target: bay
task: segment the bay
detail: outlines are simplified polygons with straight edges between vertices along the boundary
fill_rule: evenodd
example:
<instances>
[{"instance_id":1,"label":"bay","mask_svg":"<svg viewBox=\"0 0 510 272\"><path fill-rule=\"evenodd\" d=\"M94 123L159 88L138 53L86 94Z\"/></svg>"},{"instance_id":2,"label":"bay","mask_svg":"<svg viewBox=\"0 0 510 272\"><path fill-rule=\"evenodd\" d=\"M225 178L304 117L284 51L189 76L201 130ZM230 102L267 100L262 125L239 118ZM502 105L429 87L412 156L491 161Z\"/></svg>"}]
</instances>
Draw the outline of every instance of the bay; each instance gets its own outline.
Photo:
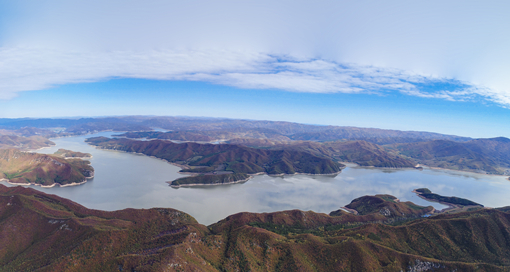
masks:
<instances>
[{"instance_id":1,"label":"bay","mask_svg":"<svg viewBox=\"0 0 510 272\"><path fill-rule=\"evenodd\" d=\"M360 167L350 163L339 175L327 176L293 175L274 177L263 175L257 176L245 183L219 186L206 186L174 189L165 182L184 176L178 172L180 168L162 160L138 154L98 149L85 143L86 138L98 136L111 136L114 132L102 132L90 135L52 139L57 145L39 150L37 152L50 154L61 148L92 154L91 163L95 170L95 177L84 184L80 186L44 188L37 186L29 186L38 190L70 199L88 208L106 210L116 210L128 208L144 208L161 207L178 209L195 217L200 223L208 225L237 212L269 212L296 209L328 213L348 204L354 199L364 195L391 194L403 201L411 201L417 204L443 209L444 205L423 200L412 193L413 189L425 187L438 194L466 198L489 207L510 206L510 182L505 177L446 170L430 169L419 170L411 169L384 169Z\"/></svg>"}]
</instances>

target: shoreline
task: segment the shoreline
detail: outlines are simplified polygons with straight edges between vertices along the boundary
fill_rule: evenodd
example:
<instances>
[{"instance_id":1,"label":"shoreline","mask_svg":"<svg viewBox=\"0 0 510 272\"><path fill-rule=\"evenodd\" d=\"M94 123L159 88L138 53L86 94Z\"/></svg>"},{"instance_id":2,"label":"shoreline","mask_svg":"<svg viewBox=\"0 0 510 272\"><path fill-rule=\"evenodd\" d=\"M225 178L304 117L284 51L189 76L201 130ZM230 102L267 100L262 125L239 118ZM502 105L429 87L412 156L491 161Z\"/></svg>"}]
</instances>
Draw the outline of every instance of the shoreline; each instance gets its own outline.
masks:
<instances>
[{"instance_id":1,"label":"shoreline","mask_svg":"<svg viewBox=\"0 0 510 272\"><path fill-rule=\"evenodd\" d=\"M352 164L358 167L370 168L379 169L390 169L395 170L404 169L402 170L411 169L419 170L426 169L439 170L454 171L462 173L478 174L483 175L499 177L507 177L506 179L510 181L510 175L506 175L483 173L467 170L463 170L444 168L424 165L418 164L414 167L388 167L366 166L361 166L354 162L348 162L338 161L339 163L346 164ZM145 132L143 131L126 131L104 130L99 130L101 131L87 132L89 133L70 135L60 136L48 138L48 140L63 138L72 137L84 136L104 132L120 133L133 132ZM169 162L167 162L183 169L190 169L186 166ZM121 138L132 139L163 140L168 140L166 139L157 139L137 138L133 138L123 137ZM35 151L51 147L55 145L55 144L49 146L36 149L30 149L30 151ZM294 174L320 175L330 175L328 174L316 174L298 173ZM217 140L209 142L203 142L215 144L211 142L222 141L228 141L229 139L225 140ZM128 153L132 153L146 155L141 153L122 151ZM200 142L198 141L182 141L185 142ZM341 169L343 169L350 166L347 165ZM286 175L294 175L292 174L283 174ZM339 172L331 174L337 174L341 172ZM120 151L119 149L114 151ZM154 157L153 155L148 157ZM97 146L94 147L98 148Z\"/></svg>"},{"instance_id":2,"label":"shoreline","mask_svg":"<svg viewBox=\"0 0 510 272\"><path fill-rule=\"evenodd\" d=\"M475 174L487 176L500 177L506 177L505 179L509 180L510 182L510 176L508 175L493 174L476 172L474 171L462 170L445 168L429 166L420 164L416 164L418 165L414 167L386 167L366 166L362 166L354 162L341 162L339 163L346 164L351 164L355 166L352 166L346 165L346 167L357 167L371 169L380 169L385 170L383 169L398 170L427 170L425 169L433 170L450 171L469 174Z\"/></svg>"},{"instance_id":3,"label":"shoreline","mask_svg":"<svg viewBox=\"0 0 510 272\"><path fill-rule=\"evenodd\" d=\"M278 174L274 175L268 174L265 172L260 172L252 174L247 174L250 176L246 179L245 179L233 182L224 183L204 184L196 183L190 184L174 185L170 184L174 181L167 181L167 182L171 187L176 188L183 187L204 186L216 186L234 184L245 182L259 175L267 175L271 177L291 176L296 175L312 175L310 176L319 175L336 175L340 173L341 173L341 171L330 174L317 174L299 173L297 172L293 174ZM200 174L196 173L191 173L188 175L192 176L196 176Z\"/></svg>"},{"instance_id":4,"label":"shoreline","mask_svg":"<svg viewBox=\"0 0 510 272\"><path fill-rule=\"evenodd\" d=\"M182 170L187 169L192 169L189 166L176 163L167 161L167 160L153 156L144 154L142 153L125 151L121 150L111 149L105 148L101 148L98 146L96 146L89 144L97 149L104 150L119 152L131 154L142 155L146 157L154 158L165 162L178 167L182 169ZM185 174L188 175L193 176L190 174L196 174L194 173L189 174L186 172L177 172L181 174L187 173Z\"/></svg>"},{"instance_id":5,"label":"shoreline","mask_svg":"<svg viewBox=\"0 0 510 272\"><path fill-rule=\"evenodd\" d=\"M93 176L89 177L85 177L85 179L81 182L76 183L76 182L68 184L63 184L55 183L51 185L46 185L31 183L14 183L9 181L11 180L4 178L0 179L0 182L7 182L8 184L22 186L39 186L42 188L52 188L58 185L59 187L63 187L78 186L86 183L89 179L93 179L95 177Z\"/></svg>"},{"instance_id":6,"label":"shoreline","mask_svg":"<svg viewBox=\"0 0 510 272\"><path fill-rule=\"evenodd\" d=\"M187 169L191 169L191 166L176 163L167 161L167 160L150 155L147 155L143 153L125 151L121 150L104 148L98 147L100 146L90 145L93 146L97 149L114 151L133 154L141 155L161 160L178 167L182 169L183 170ZM281 173L283 174L269 174L266 172L260 172L252 174L247 174L250 175L255 175L266 174L273 177L289 175L289 176L294 175L337 175L341 173L343 169L345 169L347 166L343 167L341 167L340 171L334 172L333 173L317 174L298 172L291 174ZM196 176L200 174L201 173L183 172L178 172L181 174L191 176Z\"/></svg>"},{"instance_id":7,"label":"shoreline","mask_svg":"<svg viewBox=\"0 0 510 272\"><path fill-rule=\"evenodd\" d=\"M419 197L427 201L441 204L446 206L448 207L441 210L439 210L435 209L428 214L436 214L452 212L461 212L466 209L468 209L474 207L479 207L483 209L486 209L486 207L477 205L461 205L449 203L448 202L438 201L434 199L430 199L423 196L421 192L417 192L415 188L412 192L414 193Z\"/></svg>"},{"instance_id":8,"label":"shoreline","mask_svg":"<svg viewBox=\"0 0 510 272\"><path fill-rule=\"evenodd\" d=\"M506 179L510 181L510 176L504 175L495 174L481 173L473 171L452 169L437 167L433 167L425 165L419 164L413 167L388 167L366 166L362 166L354 162L336 161L344 165L340 171L334 173L324 174L314 174L297 172L293 174L277 174L273 175L267 174L269 176L274 176L295 175L299 174L308 175L336 175L340 174L342 170L348 167L358 167L370 169L374 169L405 170L422 170L426 169L447 171L451 171L463 173L476 174L489 176L500 177L507 177ZM173 163L163 159L141 153L118 150L113 149L101 148L98 146L91 145L99 149L117 151L142 155L159 159L163 160L182 169L190 169L191 167L184 165ZM180 172L187 175L194 176L185 172L184 172ZM350 164L354 166L350 166Z\"/></svg>"},{"instance_id":9,"label":"shoreline","mask_svg":"<svg viewBox=\"0 0 510 272\"><path fill-rule=\"evenodd\" d=\"M418 165L424 169L438 170L447 171L451 171L463 173L476 174L488 176L501 177L507 177L508 180L510 180L510 176L506 175L495 174L483 173L473 171L465 170L452 169L437 167L430 166L418 164Z\"/></svg>"},{"instance_id":10,"label":"shoreline","mask_svg":"<svg viewBox=\"0 0 510 272\"><path fill-rule=\"evenodd\" d=\"M372 169L380 169L399 170L423 170L423 168L420 169L421 166L407 167L387 167L369 166L363 166L358 164L354 162L350 162L338 161L340 163L346 165L342 169L349 167L356 167ZM445 170L450 170L448 169L447 169Z\"/></svg>"}]
</instances>

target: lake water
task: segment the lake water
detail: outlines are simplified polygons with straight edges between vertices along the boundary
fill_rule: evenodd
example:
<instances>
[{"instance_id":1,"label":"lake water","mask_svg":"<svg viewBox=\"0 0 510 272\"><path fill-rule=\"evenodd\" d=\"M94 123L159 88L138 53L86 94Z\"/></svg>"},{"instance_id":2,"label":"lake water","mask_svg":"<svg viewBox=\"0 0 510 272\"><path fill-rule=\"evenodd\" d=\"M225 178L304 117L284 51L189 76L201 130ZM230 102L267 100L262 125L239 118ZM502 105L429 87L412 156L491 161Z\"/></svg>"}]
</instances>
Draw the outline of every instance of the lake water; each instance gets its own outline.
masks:
<instances>
[{"instance_id":1,"label":"lake water","mask_svg":"<svg viewBox=\"0 0 510 272\"><path fill-rule=\"evenodd\" d=\"M179 168L162 160L146 156L115 151L98 149L85 143L86 138L98 136L111 136L113 132L103 132L91 135L54 139L56 146L36 151L50 154L61 148L92 154L91 164L95 169L95 177L83 185L67 187L42 188L38 186L31 187L49 194L55 194L72 200L92 209L113 210L128 208L141 208L164 207L177 209L192 215L201 223L208 225L237 212L269 212L296 209L328 213L350 203L353 199L364 195L391 194L403 201L411 201L420 205L431 205L440 209L446 206L425 201L412 193L413 189L427 187L437 194L466 198L489 207L510 206L510 182L504 177L444 170L425 169L421 171L412 169L395 170L360 167L351 164L339 174L335 176L290 175L282 177L258 176L242 184L182 188L174 189L165 182L184 176L178 173Z\"/></svg>"}]
</instances>

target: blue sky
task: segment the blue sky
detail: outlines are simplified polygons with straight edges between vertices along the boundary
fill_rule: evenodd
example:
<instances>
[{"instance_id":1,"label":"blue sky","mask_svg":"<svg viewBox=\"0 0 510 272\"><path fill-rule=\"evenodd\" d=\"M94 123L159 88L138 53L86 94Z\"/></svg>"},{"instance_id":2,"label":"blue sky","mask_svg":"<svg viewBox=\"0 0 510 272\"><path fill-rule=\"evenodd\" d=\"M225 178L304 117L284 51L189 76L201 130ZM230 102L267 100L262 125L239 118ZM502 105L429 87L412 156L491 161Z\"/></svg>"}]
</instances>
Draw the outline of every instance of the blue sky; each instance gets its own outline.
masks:
<instances>
[{"instance_id":1,"label":"blue sky","mask_svg":"<svg viewBox=\"0 0 510 272\"><path fill-rule=\"evenodd\" d=\"M430 131L476 137L510 136L509 120L510 106L510 35L504 35L510 28L508 16L510 5L502 1L428 1L421 4L402 1L322 1L313 3L301 1L219 1L212 4L207 1L143 1L0 1L0 117L55 117L123 115L183 115L291 121L312 124L335 125Z\"/></svg>"}]
</instances>

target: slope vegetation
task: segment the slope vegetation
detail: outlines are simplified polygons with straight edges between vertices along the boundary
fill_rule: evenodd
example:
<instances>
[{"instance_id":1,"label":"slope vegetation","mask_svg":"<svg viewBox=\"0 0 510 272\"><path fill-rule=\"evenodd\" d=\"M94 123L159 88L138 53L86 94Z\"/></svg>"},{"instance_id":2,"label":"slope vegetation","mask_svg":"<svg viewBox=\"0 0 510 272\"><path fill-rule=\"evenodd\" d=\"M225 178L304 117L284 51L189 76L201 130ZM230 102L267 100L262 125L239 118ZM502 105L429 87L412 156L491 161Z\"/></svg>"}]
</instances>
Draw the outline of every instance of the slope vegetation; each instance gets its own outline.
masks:
<instances>
[{"instance_id":1,"label":"slope vegetation","mask_svg":"<svg viewBox=\"0 0 510 272\"><path fill-rule=\"evenodd\" d=\"M269 150L257 149L241 146L226 144L217 145L211 144L185 143L178 144L167 141L158 140L146 141L136 141L128 139L114 139L103 137L88 138L86 142L101 148L140 153L159 158L175 163L197 167L209 167L235 173L253 174L263 172L274 175L283 174L305 173L312 174L331 174L339 172L342 165L327 158L319 157L304 152L280 150Z\"/></svg>"},{"instance_id":2,"label":"slope vegetation","mask_svg":"<svg viewBox=\"0 0 510 272\"><path fill-rule=\"evenodd\" d=\"M431 210L425 207L413 208L408 204L400 203L388 195L374 196L379 199L376 208L361 215L342 213L336 216L296 210L271 213L241 213L230 216L208 227L199 224L190 216L177 210L160 208L148 209L129 209L110 212L91 210L65 199L28 188L0 186L0 266L3 271L258 271L507 271L510 267L510 214L495 209L419 218L419 215ZM360 198L352 203L355 208L371 206L374 199ZM380 210L391 207L402 210L398 217L394 217Z\"/></svg>"},{"instance_id":3,"label":"slope vegetation","mask_svg":"<svg viewBox=\"0 0 510 272\"><path fill-rule=\"evenodd\" d=\"M338 141L332 142L291 141L293 142L272 141L264 139L245 139L235 138L227 142L229 143L236 144L259 148L292 150L306 152L318 156L331 158L339 161L352 162L362 166L386 167L397 168L414 167L416 163L413 160L407 159L387 151L379 145L363 141L350 141L342 142Z\"/></svg>"},{"instance_id":4,"label":"slope vegetation","mask_svg":"<svg viewBox=\"0 0 510 272\"><path fill-rule=\"evenodd\" d=\"M43 154L24 152L14 149L0 149L0 179L7 179L10 183L33 184L46 186L61 185L66 185L84 182L88 178L93 177L94 169L90 166L90 162L77 159L65 159L60 157Z\"/></svg>"}]
</instances>

